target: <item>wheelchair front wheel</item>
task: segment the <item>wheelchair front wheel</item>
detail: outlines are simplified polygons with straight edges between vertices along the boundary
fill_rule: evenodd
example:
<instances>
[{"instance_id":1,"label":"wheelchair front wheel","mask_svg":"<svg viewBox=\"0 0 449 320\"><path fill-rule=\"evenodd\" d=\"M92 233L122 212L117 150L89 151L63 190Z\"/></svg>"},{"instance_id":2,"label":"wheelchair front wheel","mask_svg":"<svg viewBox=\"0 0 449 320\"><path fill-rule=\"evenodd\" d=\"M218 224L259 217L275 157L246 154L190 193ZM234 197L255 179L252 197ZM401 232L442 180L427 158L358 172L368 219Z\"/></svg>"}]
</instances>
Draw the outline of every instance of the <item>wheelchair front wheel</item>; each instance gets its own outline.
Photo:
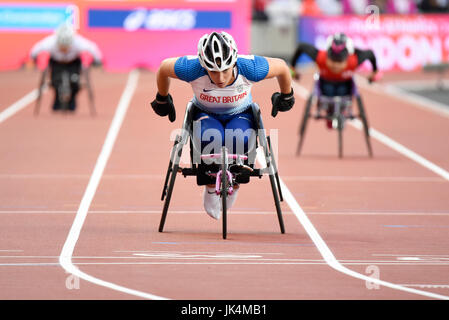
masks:
<instances>
[{"instance_id":1,"label":"wheelchair front wheel","mask_svg":"<svg viewBox=\"0 0 449 320\"><path fill-rule=\"evenodd\" d=\"M339 114L336 119L337 123L338 139L338 150L339 158L342 158L343 156L343 133L345 117L343 115Z\"/></svg>"},{"instance_id":2,"label":"wheelchair front wheel","mask_svg":"<svg viewBox=\"0 0 449 320\"><path fill-rule=\"evenodd\" d=\"M221 170L221 189L222 213L222 233L223 239L227 239L227 206L228 184L228 179L227 175L228 169L228 155L226 147L222 147L221 162L220 168Z\"/></svg>"},{"instance_id":3,"label":"wheelchair front wheel","mask_svg":"<svg viewBox=\"0 0 449 320\"><path fill-rule=\"evenodd\" d=\"M304 137L307 126L307 123L310 116L310 111L312 104L314 95L310 95L307 100L299 130L299 139L296 152L296 156L299 156L301 152Z\"/></svg>"}]
</instances>

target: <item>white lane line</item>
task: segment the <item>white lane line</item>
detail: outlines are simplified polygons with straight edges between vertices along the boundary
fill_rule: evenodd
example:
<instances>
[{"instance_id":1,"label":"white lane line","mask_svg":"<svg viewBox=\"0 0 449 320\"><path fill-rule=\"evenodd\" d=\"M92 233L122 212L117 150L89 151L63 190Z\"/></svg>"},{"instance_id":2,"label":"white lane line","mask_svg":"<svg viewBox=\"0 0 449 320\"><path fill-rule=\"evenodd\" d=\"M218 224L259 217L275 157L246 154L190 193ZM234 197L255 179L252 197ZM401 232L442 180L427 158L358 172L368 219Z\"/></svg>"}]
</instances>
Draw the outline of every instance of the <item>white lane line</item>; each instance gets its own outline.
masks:
<instances>
[{"instance_id":1,"label":"white lane line","mask_svg":"<svg viewBox=\"0 0 449 320\"><path fill-rule=\"evenodd\" d=\"M0 113L0 123L1 123L15 114L26 107L38 97L38 89L34 89L26 95L1 112Z\"/></svg>"},{"instance_id":2,"label":"white lane line","mask_svg":"<svg viewBox=\"0 0 449 320\"><path fill-rule=\"evenodd\" d=\"M418 287L423 289L427 288L436 289L449 289L449 285L445 284L402 284L403 286L414 287Z\"/></svg>"},{"instance_id":3,"label":"white lane line","mask_svg":"<svg viewBox=\"0 0 449 320\"><path fill-rule=\"evenodd\" d=\"M119 285L96 278L79 270L72 262L72 255L88 212L91 203L95 194L113 147L119 131L138 83L139 73L137 70L132 70L129 75L126 86L121 97L115 114L108 132L100 154L98 158L93 172L91 176L73 223L60 255L59 262L66 271L85 280L114 290L149 299L167 299L159 296L127 288Z\"/></svg>"},{"instance_id":4,"label":"white lane line","mask_svg":"<svg viewBox=\"0 0 449 320\"><path fill-rule=\"evenodd\" d=\"M362 77L356 76L359 86L365 89L378 94L380 90L381 91L396 99L402 100L411 103L411 105L417 108L427 111L431 111L439 115L444 117L449 118L449 106L424 97L407 91L400 87L400 83L395 85L395 83L387 85L383 85L375 83L371 84L368 84L366 79ZM423 88L422 83L420 88Z\"/></svg>"},{"instance_id":5,"label":"white lane line","mask_svg":"<svg viewBox=\"0 0 449 320\"><path fill-rule=\"evenodd\" d=\"M449 216L449 212L431 212L427 211L425 212L403 211L361 211L354 210L350 211L309 211L308 215L363 215L409 216ZM19 210L0 210L0 214L74 214L78 212L74 210L25 210L27 211ZM89 214L151 214L160 215L162 210L89 210ZM230 214L253 215L271 215L277 213L274 211L242 211L234 210L228 213ZM172 214L204 214L204 210L175 210L169 212ZM292 211L284 211L283 214L292 214Z\"/></svg>"},{"instance_id":6,"label":"white lane line","mask_svg":"<svg viewBox=\"0 0 449 320\"><path fill-rule=\"evenodd\" d=\"M280 182L284 198L314 243L323 258L329 266L336 270L349 276L380 285L394 289L399 290L432 298L449 300L449 296L445 296L415 289L402 286L368 276L358 273L345 267L336 259L332 252L317 231L287 187L280 177Z\"/></svg>"},{"instance_id":7,"label":"white lane line","mask_svg":"<svg viewBox=\"0 0 449 320\"><path fill-rule=\"evenodd\" d=\"M297 176L291 175L289 176L284 176L284 181L314 181L351 182L415 182L419 183L438 182L446 182L446 180L440 177L428 176L415 176L417 177L409 176L338 176L334 175L328 176ZM0 174L0 179L37 179L35 180L44 179L78 179L87 180L91 177L87 174L12 174ZM162 175L153 175L115 174L104 174L102 178L103 180L110 179L116 179L118 180L123 179L136 180L161 180L166 176Z\"/></svg>"},{"instance_id":8,"label":"white lane line","mask_svg":"<svg viewBox=\"0 0 449 320\"><path fill-rule=\"evenodd\" d=\"M291 209L316 246L322 256L329 266L336 270L352 277L394 289L437 299L449 300L449 296L446 296L406 287L395 284L371 277L358 273L343 266L335 257L332 252L317 231L290 191L281 178L279 178L284 198ZM306 89L294 82L292 82L296 92L301 94L302 98L307 99L307 95L304 95Z\"/></svg>"},{"instance_id":9,"label":"white lane line","mask_svg":"<svg viewBox=\"0 0 449 320\"><path fill-rule=\"evenodd\" d=\"M431 171L440 176L449 182L449 172L438 166L420 155L416 153L382 133L373 128L370 128L370 136L387 146L408 158L412 160ZM360 130L363 130L363 126L360 120L356 119L348 123Z\"/></svg>"},{"instance_id":10,"label":"white lane line","mask_svg":"<svg viewBox=\"0 0 449 320\"><path fill-rule=\"evenodd\" d=\"M327 262L311 262L307 261L301 262L268 262L256 260L251 262L241 261L208 261L204 262L200 261L148 261L140 262L142 261L122 262L76 262L73 264L79 266L86 265L102 266L119 265L132 265L136 266L143 265L256 265L313 265L328 266ZM407 266L429 266L434 267L443 266L447 269L448 264L429 263L400 263L402 264L394 263L375 263L376 266L400 267ZM51 266L60 266L60 264L56 262L50 263L0 263L0 267L16 266L30 266L34 267ZM344 265L359 266L369 266L374 264L371 262L355 262L353 263L343 263ZM409 286L402 284L398 284L398 286ZM368 281L372 283L372 280Z\"/></svg>"},{"instance_id":11,"label":"white lane line","mask_svg":"<svg viewBox=\"0 0 449 320\"><path fill-rule=\"evenodd\" d=\"M370 135L375 139L394 150L424 167L445 179L449 181L449 172L440 167L416 153L382 133L371 127L370 130ZM295 88L295 92L300 93L302 98L307 99L308 94L304 92L308 90L293 81L293 85ZM362 130L363 126L360 120L356 119L353 121L349 121L348 123L357 129ZM303 90L299 90L300 87Z\"/></svg>"}]
</instances>

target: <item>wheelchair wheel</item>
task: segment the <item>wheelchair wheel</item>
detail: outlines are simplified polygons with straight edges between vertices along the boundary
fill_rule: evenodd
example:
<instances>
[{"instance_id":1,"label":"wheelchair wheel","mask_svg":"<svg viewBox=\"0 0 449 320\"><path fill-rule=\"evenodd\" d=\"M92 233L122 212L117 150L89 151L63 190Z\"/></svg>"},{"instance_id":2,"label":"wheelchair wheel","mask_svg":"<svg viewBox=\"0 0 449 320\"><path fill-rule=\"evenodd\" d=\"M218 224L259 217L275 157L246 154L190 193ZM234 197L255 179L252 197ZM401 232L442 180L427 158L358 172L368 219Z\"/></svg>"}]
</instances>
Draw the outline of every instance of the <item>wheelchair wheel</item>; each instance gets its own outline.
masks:
<instances>
[{"instance_id":1,"label":"wheelchair wheel","mask_svg":"<svg viewBox=\"0 0 449 320\"><path fill-rule=\"evenodd\" d=\"M336 119L337 121L338 140L338 150L339 158L342 158L343 156L343 133L344 123L345 119L343 115L339 114Z\"/></svg>"},{"instance_id":2,"label":"wheelchair wheel","mask_svg":"<svg viewBox=\"0 0 449 320\"><path fill-rule=\"evenodd\" d=\"M220 168L221 170L221 190L222 212L222 231L223 239L227 239L227 211L228 179L227 174L228 168L228 164L227 151L226 147L222 147L222 160Z\"/></svg>"},{"instance_id":3,"label":"wheelchair wheel","mask_svg":"<svg viewBox=\"0 0 449 320\"><path fill-rule=\"evenodd\" d=\"M301 151L305 132L307 125L308 120L310 116L310 111L312 104L313 99L313 95L310 95L308 99L307 100L302 120L300 127L299 134L300 135L298 144L296 152L296 155L299 156Z\"/></svg>"},{"instance_id":4,"label":"wheelchair wheel","mask_svg":"<svg viewBox=\"0 0 449 320\"><path fill-rule=\"evenodd\" d=\"M277 166L275 161L274 154L272 149L270 136L267 136L267 141L269 149L270 155L270 164L273 168L274 174L269 175L270 182L272 189L275 205L279 223L281 232L283 234L285 233L285 229L282 215L282 211L280 205L280 201L283 201L283 197L282 192Z\"/></svg>"},{"instance_id":5,"label":"wheelchair wheel","mask_svg":"<svg viewBox=\"0 0 449 320\"><path fill-rule=\"evenodd\" d=\"M68 71L62 71L61 76L61 81L57 88L58 92L58 94L59 102L61 110L69 110L70 106L70 101L72 94L71 86L70 81L70 75Z\"/></svg>"},{"instance_id":6,"label":"wheelchair wheel","mask_svg":"<svg viewBox=\"0 0 449 320\"><path fill-rule=\"evenodd\" d=\"M43 70L39 84L38 91L38 93L34 110L34 115L36 116L39 114L41 102L42 95L43 91L45 88L46 84L46 80L48 76L48 67Z\"/></svg>"},{"instance_id":7,"label":"wheelchair wheel","mask_svg":"<svg viewBox=\"0 0 449 320\"><path fill-rule=\"evenodd\" d=\"M373 155L372 148L371 146L369 130L369 126L364 108L362 100L360 96L356 97L358 107L359 109L359 117L360 117L363 124L363 129L367 146L369 155L371 158Z\"/></svg>"},{"instance_id":8,"label":"wheelchair wheel","mask_svg":"<svg viewBox=\"0 0 449 320\"><path fill-rule=\"evenodd\" d=\"M95 104L94 95L90 79L90 69L89 67L82 69L82 74L84 75L86 87L88 95L90 111L91 116L94 117L97 115Z\"/></svg>"},{"instance_id":9,"label":"wheelchair wheel","mask_svg":"<svg viewBox=\"0 0 449 320\"><path fill-rule=\"evenodd\" d=\"M162 214L159 227L159 232L163 232L163 230L168 210L175 182L176 177L179 167L179 161L176 160L180 158L182 150L182 144L180 142L181 137L178 135L175 140L174 145L172 149L168 167L167 171L164 185L162 193L161 200L165 200ZM177 148L181 148L180 150Z\"/></svg>"},{"instance_id":10,"label":"wheelchair wheel","mask_svg":"<svg viewBox=\"0 0 449 320\"><path fill-rule=\"evenodd\" d=\"M270 136L267 136L267 141L269 149L270 155L270 163L273 167L274 171L274 174L278 191L279 195L279 200L282 201L283 201L283 197L281 188L279 176L277 167L272 148Z\"/></svg>"}]
</instances>

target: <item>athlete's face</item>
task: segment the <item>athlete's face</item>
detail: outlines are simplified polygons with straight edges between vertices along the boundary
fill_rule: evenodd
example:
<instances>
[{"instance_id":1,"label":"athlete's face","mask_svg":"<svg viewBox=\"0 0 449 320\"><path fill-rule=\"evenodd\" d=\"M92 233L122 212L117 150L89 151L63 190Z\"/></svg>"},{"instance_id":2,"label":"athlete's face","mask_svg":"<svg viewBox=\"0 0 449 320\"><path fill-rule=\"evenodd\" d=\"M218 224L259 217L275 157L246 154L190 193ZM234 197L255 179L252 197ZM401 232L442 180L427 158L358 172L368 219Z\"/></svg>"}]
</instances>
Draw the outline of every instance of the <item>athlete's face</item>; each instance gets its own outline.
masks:
<instances>
[{"instance_id":1,"label":"athlete's face","mask_svg":"<svg viewBox=\"0 0 449 320\"><path fill-rule=\"evenodd\" d=\"M333 73L338 74L340 73L346 68L347 64L347 60L345 60L340 62L334 61L329 58L326 59L326 64L329 70Z\"/></svg>"},{"instance_id":2,"label":"athlete's face","mask_svg":"<svg viewBox=\"0 0 449 320\"><path fill-rule=\"evenodd\" d=\"M234 81L234 78L233 67L232 67L222 71L207 71L213 83L219 87L219 88L223 88L230 84Z\"/></svg>"}]
</instances>

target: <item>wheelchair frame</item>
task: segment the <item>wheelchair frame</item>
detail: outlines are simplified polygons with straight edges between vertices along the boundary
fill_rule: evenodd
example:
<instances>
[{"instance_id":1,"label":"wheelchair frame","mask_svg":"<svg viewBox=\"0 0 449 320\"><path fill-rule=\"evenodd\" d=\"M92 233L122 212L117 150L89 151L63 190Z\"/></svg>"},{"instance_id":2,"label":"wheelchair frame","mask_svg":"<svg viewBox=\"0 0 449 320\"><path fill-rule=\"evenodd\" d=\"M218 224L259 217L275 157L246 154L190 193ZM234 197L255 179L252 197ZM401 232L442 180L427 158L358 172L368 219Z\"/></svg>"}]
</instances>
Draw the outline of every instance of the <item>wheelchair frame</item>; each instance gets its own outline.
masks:
<instances>
[{"instance_id":1,"label":"wheelchair frame","mask_svg":"<svg viewBox=\"0 0 449 320\"><path fill-rule=\"evenodd\" d=\"M362 122L364 134L369 156L372 157L373 155L370 139L369 126L363 102L354 80L352 78L352 91L350 96L339 96L329 97L321 95L321 90L319 86L319 75L315 73L314 77L315 81L313 90L307 100L299 130L299 139L297 147L296 155L299 156L301 151L308 120L311 116L311 107L316 99L317 112L314 118L317 119L326 119L336 121L336 128L338 132L338 152L339 158L343 158L343 136L344 122L348 119L352 120L359 117ZM320 115L320 112L327 109L330 105L334 105L334 111L332 115L328 116L324 116ZM352 100L355 96L357 103L359 115L352 115ZM348 118L341 112L343 108L348 108L350 111Z\"/></svg>"},{"instance_id":2,"label":"wheelchair frame","mask_svg":"<svg viewBox=\"0 0 449 320\"><path fill-rule=\"evenodd\" d=\"M187 106L184 118L181 135L176 136L171 152L168 167L162 192L161 201L165 200L159 226L159 232L163 232L164 227L172 195L177 174L180 173L185 177L190 176L197 176L199 172L198 168L199 164L194 162L194 152L199 152L193 147L192 136L193 116L195 107L191 101ZM285 230L280 203L283 199L278 172L271 145L270 137L266 135L262 120L259 106L254 102L251 106L257 129L259 144L263 147L265 160L267 164L265 168L254 168L249 177L255 177L262 178L263 174L268 174L271 186L281 233L285 233ZM221 180L220 196L222 197L222 233L223 239L227 239L227 214L226 201L228 184L228 180L226 174L229 165L226 147L222 147L222 155L220 160ZM180 167L180 161L183 147L189 142L190 140L190 167ZM257 146L251 152L257 152Z\"/></svg>"},{"instance_id":3,"label":"wheelchair frame","mask_svg":"<svg viewBox=\"0 0 449 320\"><path fill-rule=\"evenodd\" d=\"M90 112L91 116L96 116L96 111L94 97L90 79L90 67L84 67L84 65L81 69L80 80L80 89L86 87L88 95ZM48 82L52 80L48 79L49 76L50 66L48 65L43 71L39 83L38 90L38 94L34 110L34 115L38 117L39 111L40 113L41 100L44 89L49 86ZM81 82L81 80L84 76L84 86ZM55 89L58 90L58 88Z\"/></svg>"}]
</instances>

